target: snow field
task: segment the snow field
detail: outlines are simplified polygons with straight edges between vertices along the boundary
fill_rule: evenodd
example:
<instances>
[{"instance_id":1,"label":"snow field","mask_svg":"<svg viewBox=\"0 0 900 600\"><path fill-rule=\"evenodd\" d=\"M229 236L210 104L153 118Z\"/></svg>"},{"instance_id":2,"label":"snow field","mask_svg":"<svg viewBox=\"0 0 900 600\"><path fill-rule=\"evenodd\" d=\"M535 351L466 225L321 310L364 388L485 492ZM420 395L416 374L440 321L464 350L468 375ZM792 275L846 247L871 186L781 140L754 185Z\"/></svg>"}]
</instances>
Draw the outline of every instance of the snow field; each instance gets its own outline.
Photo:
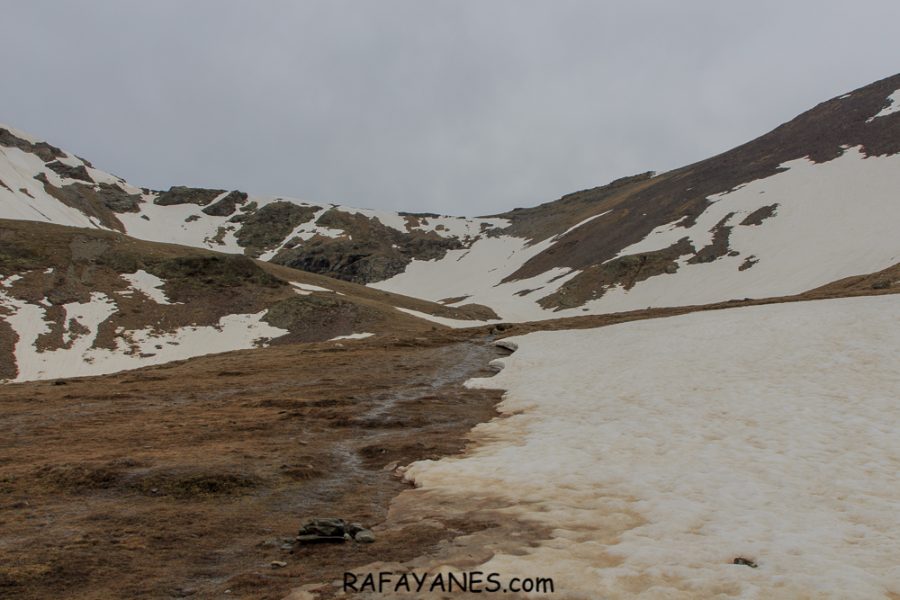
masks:
<instances>
[{"instance_id":1,"label":"snow field","mask_svg":"<svg viewBox=\"0 0 900 600\"><path fill-rule=\"evenodd\" d=\"M480 570L553 576L566 598L887 598L900 593L900 401L900 294L740 308L628 323L591 330L534 333L508 340L519 347L496 377L469 381L472 386L506 389L501 417L472 431L481 444L462 457L413 463L405 474L427 493L492 498L503 514L552 528L550 539L524 541L520 552L497 553ZM758 569L731 564L736 556L758 562Z\"/></svg>"}]
</instances>

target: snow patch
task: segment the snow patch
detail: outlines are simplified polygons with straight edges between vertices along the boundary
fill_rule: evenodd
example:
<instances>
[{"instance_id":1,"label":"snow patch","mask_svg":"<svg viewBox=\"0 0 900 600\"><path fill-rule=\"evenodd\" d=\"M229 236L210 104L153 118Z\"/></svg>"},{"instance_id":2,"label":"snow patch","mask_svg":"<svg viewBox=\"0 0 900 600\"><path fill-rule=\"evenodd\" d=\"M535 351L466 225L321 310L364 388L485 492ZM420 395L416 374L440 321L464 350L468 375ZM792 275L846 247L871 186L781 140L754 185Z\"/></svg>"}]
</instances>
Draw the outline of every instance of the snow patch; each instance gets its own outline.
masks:
<instances>
[{"instance_id":1,"label":"snow patch","mask_svg":"<svg viewBox=\"0 0 900 600\"><path fill-rule=\"evenodd\" d=\"M4 278L0 278L0 287L9 288L16 282L22 279L22 276L18 274L14 274Z\"/></svg>"},{"instance_id":2,"label":"snow patch","mask_svg":"<svg viewBox=\"0 0 900 600\"><path fill-rule=\"evenodd\" d=\"M455 319L436 316L406 308L398 307L394 307L399 311L421 319L438 323L453 328L460 328L475 327L490 324L492 321L469 320Z\"/></svg>"},{"instance_id":3,"label":"snow patch","mask_svg":"<svg viewBox=\"0 0 900 600\"><path fill-rule=\"evenodd\" d=\"M167 305L174 304L168 300L164 292L160 288L166 283L162 279L143 270L139 270L131 274L123 274L120 276L130 284L130 291L137 291L152 299L156 304Z\"/></svg>"},{"instance_id":4,"label":"snow patch","mask_svg":"<svg viewBox=\"0 0 900 600\"><path fill-rule=\"evenodd\" d=\"M334 293L334 290L314 285L295 282L291 281L290 284L294 287L305 292L327 292Z\"/></svg>"},{"instance_id":5,"label":"snow patch","mask_svg":"<svg viewBox=\"0 0 900 600\"><path fill-rule=\"evenodd\" d=\"M373 336L375 333L365 332L363 333L356 333L334 337L329 339L328 341L345 340L364 339Z\"/></svg>"},{"instance_id":6,"label":"snow patch","mask_svg":"<svg viewBox=\"0 0 900 600\"><path fill-rule=\"evenodd\" d=\"M894 92L886 99L889 104L878 113L866 120L871 123L874 119L890 115L900 111L900 89Z\"/></svg>"}]
</instances>

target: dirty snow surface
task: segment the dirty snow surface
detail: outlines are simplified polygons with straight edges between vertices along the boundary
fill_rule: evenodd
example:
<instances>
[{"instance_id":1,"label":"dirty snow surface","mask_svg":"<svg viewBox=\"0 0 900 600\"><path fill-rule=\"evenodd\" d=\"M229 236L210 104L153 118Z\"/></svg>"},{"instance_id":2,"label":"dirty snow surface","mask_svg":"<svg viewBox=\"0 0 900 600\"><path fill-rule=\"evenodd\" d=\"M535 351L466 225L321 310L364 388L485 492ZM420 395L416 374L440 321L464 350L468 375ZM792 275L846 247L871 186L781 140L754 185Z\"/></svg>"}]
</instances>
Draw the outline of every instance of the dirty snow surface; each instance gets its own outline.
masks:
<instances>
[{"instance_id":1,"label":"dirty snow surface","mask_svg":"<svg viewBox=\"0 0 900 600\"><path fill-rule=\"evenodd\" d=\"M568 598L898 598L900 589L900 294L741 308L635 322L590 330L535 333L511 339L520 346L495 378L470 381L469 385L507 389L499 418L474 430L482 443L464 457L414 463L406 474L433 497L445 494L485 497L510 517L548 526L549 539L523 541L519 552L497 552L481 570L555 577L558 594ZM758 568L731 564L737 556L756 561Z\"/></svg>"}]
</instances>

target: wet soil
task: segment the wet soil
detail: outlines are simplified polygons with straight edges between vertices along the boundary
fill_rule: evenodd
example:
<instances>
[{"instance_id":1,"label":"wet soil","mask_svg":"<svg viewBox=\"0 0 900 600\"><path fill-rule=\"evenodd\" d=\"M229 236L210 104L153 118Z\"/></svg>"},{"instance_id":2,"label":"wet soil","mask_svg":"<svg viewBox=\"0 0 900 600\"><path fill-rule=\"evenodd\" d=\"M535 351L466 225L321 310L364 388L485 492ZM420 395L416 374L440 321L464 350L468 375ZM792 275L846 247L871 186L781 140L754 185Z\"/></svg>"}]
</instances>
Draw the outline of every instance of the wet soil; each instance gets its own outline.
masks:
<instances>
[{"instance_id":1,"label":"wet soil","mask_svg":"<svg viewBox=\"0 0 900 600\"><path fill-rule=\"evenodd\" d=\"M393 467L462 451L469 428L494 416L499 391L465 389L461 384L470 377L487 376L486 363L503 353L482 336L470 339L471 333L437 333L425 338L296 345L224 354L103 377L3 386L0 398L0 596L23 598L127 598L208 597L281 598L294 587L341 578L344 570L374 561L405 561L431 551L443 541L489 524L435 521L399 530L379 529L392 498L410 486L393 473ZM290 542L305 518L334 515L376 527L376 543L299 547ZM272 561L286 561L287 567L273 568Z\"/></svg>"}]
</instances>

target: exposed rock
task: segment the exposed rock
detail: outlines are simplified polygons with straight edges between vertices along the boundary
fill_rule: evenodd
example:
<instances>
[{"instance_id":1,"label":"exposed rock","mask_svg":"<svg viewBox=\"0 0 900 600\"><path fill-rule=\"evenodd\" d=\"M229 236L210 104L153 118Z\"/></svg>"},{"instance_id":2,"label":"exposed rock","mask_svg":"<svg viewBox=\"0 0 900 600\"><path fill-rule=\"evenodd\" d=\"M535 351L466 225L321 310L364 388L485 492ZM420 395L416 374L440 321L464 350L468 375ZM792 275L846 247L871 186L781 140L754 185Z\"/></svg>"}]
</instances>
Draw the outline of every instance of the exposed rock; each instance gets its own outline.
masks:
<instances>
[{"instance_id":1,"label":"exposed rock","mask_svg":"<svg viewBox=\"0 0 900 600\"><path fill-rule=\"evenodd\" d=\"M448 250L462 247L462 243L454 238L443 238L432 232L414 231L405 233L385 225L377 219L333 209L326 212L315 222L319 225L345 231L348 237L332 238L317 236L306 242L291 240L295 245L283 249L273 258L272 262L357 283L367 283L387 279L405 270L407 264L414 259L429 260L442 258Z\"/></svg>"},{"instance_id":2,"label":"exposed rock","mask_svg":"<svg viewBox=\"0 0 900 600\"><path fill-rule=\"evenodd\" d=\"M111 184L100 182L95 193L101 203L115 213L132 212L139 212L141 197L139 194L130 194L123 189L117 184Z\"/></svg>"},{"instance_id":3,"label":"exposed rock","mask_svg":"<svg viewBox=\"0 0 900 600\"><path fill-rule=\"evenodd\" d=\"M589 300L601 297L608 288L619 285L628 291L637 283L654 276L676 272L678 268L677 259L684 255L693 253L694 249L688 238L683 238L669 247L661 250L620 257L603 264L593 266L580 273L565 283L552 294L540 299L538 303L545 308L565 309L580 306Z\"/></svg>"},{"instance_id":4,"label":"exposed rock","mask_svg":"<svg viewBox=\"0 0 900 600\"><path fill-rule=\"evenodd\" d=\"M752 560L742 557L738 557L733 560L733 564L746 566L756 569L758 566L758 564Z\"/></svg>"},{"instance_id":5,"label":"exposed rock","mask_svg":"<svg viewBox=\"0 0 900 600\"><path fill-rule=\"evenodd\" d=\"M746 257L744 261L738 268L739 271L743 271L748 269L752 267L760 261L755 256L751 255L751 256Z\"/></svg>"},{"instance_id":6,"label":"exposed rock","mask_svg":"<svg viewBox=\"0 0 900 600\"><path fill-rule=\"evenodd\" d=\"M311 220L320 207L314 206L303 206L285 201L275 201L260 208L252 213L246 213L240 221L244 224L236 233L237 244L246 249L246 253L252 256L257 256L263 252L277 246L299 225Z\"/></svg>"},{"instance_id":7,"label":"exposed rock","mask_svg":"<svg viewBox=\"0 0 900 600\"><path fill-rule=\"evenodd\" d=\"M464 295L462 296L445 298L438 301L441 304L449 305L457 303L462 301L470 297L469 295Z\"/></svg>"},{"instance_id":8,"label":"exposed rock","mask_svg":"<svg viewBox=\"0 0 900 600\"><path fill-rule=\"evenodd\" d=\"M40 158L45 162L49 162L55 159L67 156L62 150L45 142L39 142L35 144L16 136L11 132L4 128L0 128L0 145L7 147L14 147L26 152L34 154Z\"/></svg>"},{"instance_id":9,"label":"exposed rock","mask_svg":"<svg viewBox=\"0 0 900 600\"><path fill-rule=\"evenodd\" d=\"M93 186L80 183L75 183L58 187L51 184L44 173L38 173L34 178L42 183L46 193L68 206L75 209L96 220L105 227L124 232L124 227L106 203L111 202L114 206L121 202L123 206L130 206L137 201L137 196L127 200L127 195L120 188L118 192L113 191L113 186L99 186L97 190Z\"/></svg>"},{"instance_id":10,"label":"exposed rock","mask_svg":"<svg viewBox=\"0 0 900 600\"><path fill-rule=\"evenodd\" d=\"M192 588L174 588L171 593L172 597L181 598L193 596L197 593L197 590Z\"/></svg>"},{"instance_id":11,"label":"exposed rock","mask_svg":"<svg viewBox=\"0 0 900 600\"><path fill-rule=\"evenodd\" d=\"M700 249L692 258L687 261L691 264L704 263L711 262L729 253L729 240L732 227L725 225L731 218L735 214L732 212L723 217L710 231L713 235L712 241L706 246Z\"/></svg>"},{"instance_id":12,"label":"exposed rock","mask_svg":"<svg viewBox=\"0 0 900 600\"><path fill-rule=\"evenodd\" d=\"M245 193L237 190L234 190L216 202L202 209L202 212L211 216L228 216L234 213L238 204L243 204L249 196Z\"/></svg>"},{"instance_id":13,"label":"exposed rock","mask_svg":"<svg viewBox=\"0 0 900 600\"><path fill-rule=\"evenodd\" d=\"M375 541L374 533L358 523L348 523L344 520L339 518L313 518L301 527L296 539L300 544L321 543L340 543L352 539L361 543L371 543Z\"/></svg>"},{"instance_id":14,"label":"exposed rock","mask_svg":"<svg viewBox=\"0 0 900 600\"><path fill-rule=\"evenodd\" d=\"M355 541L361 543L371 543L375 542L375 537L374 533L370 530L366 529L362 529L353 536Z\"/></svg>"},{"instance_id":15,"label":"exposed rock","mask_svg":"<svg viewBox=\"0 0 900 600\"><path fill-rule=\"evenodd\" d=\"M84 165L71 166L57 160L46 164L47 167L55 172L62 177L84 181L93 184L94 180L89 175Z\"/></svg>"},{"instance_id":16,"label":"exposed rock","mask_svg":"<svg viewBox=\"0 0 900 600\"><path fill-rule=\"evenodd\" d=\"M167 191L162 193L154 200L154 204L162 206L167 206L185 204L195 204L204 207L227 190L223 190L202 188L197 188L182 186L173 186Z\"/></svg>"},{"instance_id":17,"label":"exposed rock","mask_svg":"<svg viewBox=\"0 0 900 600\"><path fill-rule=\"evenodd\" d=\"M337 518L314 518L302 526L299 531L296 540L302 544L317 543L342 543L350 537L346 531L347 524L343 519Z\"/></svg>"},{"instance_id":18,"label":"exposed rock","mask_svg":"<svg viewBox=\"0 0 900 600\"><path fill-rule=\"evenodd\" d=\"M348 281L359 283L365 283L387 279L403 271L410 259L403 257L400 253L383 247L381 243L352 240L315 238L299 246L281 251L273 258L271 262L307 271L331 276Z\"/></svg>"},{"instance_id":19,"label":"exposed rock","mask_svg":"<svg viewBox=\"0 0 900 600\"><path fill-rule=\"evenodd\" d=\"M775 204L764 206L750 213L741 221L740 225L745 226L756 226L761 225L764 220L775 215L779 205L776 202Z\"/></svg>"}]
</instances>

